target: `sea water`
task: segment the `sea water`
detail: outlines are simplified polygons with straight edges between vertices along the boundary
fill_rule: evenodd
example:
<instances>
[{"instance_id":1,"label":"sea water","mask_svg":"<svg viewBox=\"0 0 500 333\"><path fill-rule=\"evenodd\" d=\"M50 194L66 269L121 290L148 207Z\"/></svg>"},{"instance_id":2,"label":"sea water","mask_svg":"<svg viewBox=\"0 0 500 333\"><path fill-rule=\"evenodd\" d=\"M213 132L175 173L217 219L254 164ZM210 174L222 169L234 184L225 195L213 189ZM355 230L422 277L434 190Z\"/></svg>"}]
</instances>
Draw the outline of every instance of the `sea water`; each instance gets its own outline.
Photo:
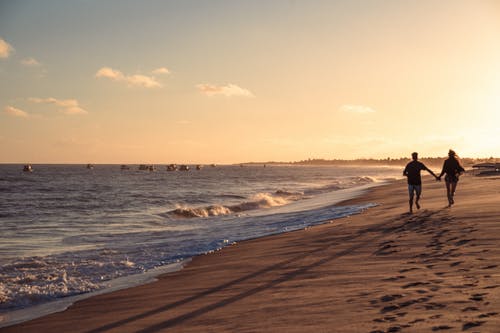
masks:
<instances>
[{"instance_id":1,"label":"sea water","mask_svg":"<svg viewBox=\"0 0 500 333\"><path fill-rule=\"evenodd\" d=\"M159 272L194 256L216 250L238 241L300 229L358 213L376 203L361 205L337 205L342 201L360 194L365 189L390 179L400 178L400 169L384 167L293 166L263 165L205 167L198 170L168 172L164 166L157 166L156 171L142 171L136 165L122 171L118 165L97 165L91 170L82 165L33 165L34 172L22 172L22 165L0 165L0 319L0 327L12 323L17 317L9 314L22 312L24 320L35 316L45 304L52 304L72 296L105 291L119 285L123 287L145 282L153 272Z\"/></svg>"}]
</instances>

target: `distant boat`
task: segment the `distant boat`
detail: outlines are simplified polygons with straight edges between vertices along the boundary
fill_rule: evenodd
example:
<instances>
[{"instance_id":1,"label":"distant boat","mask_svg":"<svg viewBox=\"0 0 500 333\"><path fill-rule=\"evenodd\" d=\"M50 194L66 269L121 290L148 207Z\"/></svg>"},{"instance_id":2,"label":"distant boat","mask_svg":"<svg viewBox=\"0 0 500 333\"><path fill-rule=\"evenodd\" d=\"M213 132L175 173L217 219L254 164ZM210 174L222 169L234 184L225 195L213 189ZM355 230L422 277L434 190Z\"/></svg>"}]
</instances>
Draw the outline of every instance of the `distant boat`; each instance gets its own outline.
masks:
<instances>
[{"instance_id":1,"label":"distant boat","mask_svg":"<svg viewBox=\"0 0 500 333\"><path fill-rule=\"evenodd\" d=\"M94 169L94 166L91 164L87 164L86 168L89 169Z\"/></svg>"},{"instance_id":2,"label":"distant boat","mask_svg":"<svg viewBox=\"0 0 500 333\"><path fill-rule=\"evenodd\" d=\"M500 174L500 163L480 163L472 166L474 171L473 170L473 174L478 175L483 175L481 176L488 175L496 175Z\"/></svg>"},{"instance_id":3,"label":"distant boat","mask_svg":"<svg viewBox=\"0 0 500 333\"><path fill-rule=\"evenodd\" d=\"M150 168L146 165L142 164L139 166L139 170L147 170Z\"/></svg>"},{"instance_id":4,"label":"distant boat","mask_svg":"<svg viewBox=\"0 0 500 333\"><path fill-rule=\"evenodd\" d=\"M148 168L149 171L156 171L156 167L153 165L149 165Z\"/></svg>"},{"instance_id":5,"label":"distant boat","mask_svg":"<svg viewBox=\"0 0 500 333\"><path fill-rule=\"evenodd\" d=\"M181 165L179 168L180 171L189 171L190 167L189 169L189 166L185 165Z\"/></svg>"},{"instance_id":6,"label":"distant boat","mask_svg":"<svg viewBox=\"0 0 500 333\"><path fill-rule=\"evenodd\" d=\"M120 169L123 170L128 170L131 168L127 165L121 165Z\"/></svg>"},{"instance_id":7,"label":"distant boat","mask_svg":"<svg viewBox=\"0 0 500 333\"><path fill-rule=\"evenodd\" d=\"M178 168L176 164L171 164L167 165L166 169L168 170L166 171L176 171Z\"/></svg>"},{"instance_id":8,"label":"distant boat","mask_svg":"<svg viewBox=\"0 0 500 333\"><path fill-rule=\"evenodd\" d=\"M202 168L202 166L200 165L196 165L196 170L201 170Z\"/></svg>"},{"instance_id":9,"label":"distant boat","mask_svg":"<svg viewBox=\"0 0 500 333\"><path fill-rule=\"evenodd\" d=\"M25 172L33 172L33 168L32 168L31 164L26 164L28 165L24 165L23 170Z\"/></svg>"},{"instance_id":10,"label":"distant boat","mask_svg":"<svg viewBox=\"0 0 500 333\"><path fill-rule=\"evenodd\" d=\"M216 167L216 164L211 164L210 167Z\"/></svg>"}]
</instances>

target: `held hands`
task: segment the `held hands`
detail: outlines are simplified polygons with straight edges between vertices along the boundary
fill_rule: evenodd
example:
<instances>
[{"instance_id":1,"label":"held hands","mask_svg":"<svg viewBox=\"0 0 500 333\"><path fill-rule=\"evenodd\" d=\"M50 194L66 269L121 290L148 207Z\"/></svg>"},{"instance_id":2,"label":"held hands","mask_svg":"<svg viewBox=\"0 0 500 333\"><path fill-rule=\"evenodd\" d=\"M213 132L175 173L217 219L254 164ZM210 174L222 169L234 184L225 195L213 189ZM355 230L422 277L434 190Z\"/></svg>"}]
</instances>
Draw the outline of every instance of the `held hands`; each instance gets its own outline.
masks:
<instances>
[{"instance_id":1,"label":"held hands","mask_svg":"<svg viewBox=\"0 0 500 333\"><path fill-rule=\"evenodd\" d=\"M439 176L435 176L436 181L441 181L441 177Z\"/></svg>"}]
</instances>

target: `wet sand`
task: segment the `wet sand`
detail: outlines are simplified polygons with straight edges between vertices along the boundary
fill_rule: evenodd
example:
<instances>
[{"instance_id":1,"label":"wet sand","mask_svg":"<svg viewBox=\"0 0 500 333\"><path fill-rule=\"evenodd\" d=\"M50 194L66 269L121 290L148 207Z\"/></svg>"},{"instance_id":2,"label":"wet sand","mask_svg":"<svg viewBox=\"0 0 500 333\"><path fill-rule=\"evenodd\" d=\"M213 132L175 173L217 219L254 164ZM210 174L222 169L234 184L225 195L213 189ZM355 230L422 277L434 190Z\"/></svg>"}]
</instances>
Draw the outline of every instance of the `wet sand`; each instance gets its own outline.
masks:
<instances>
[{"instance_id":1,"label":"wet sand","mask_svg":"<svg viewBox=\"0 0 500 333\"><path fill-rule=\"evenodd\" d=\"M376 188L359 198L342 204L373 202L379 205L360 214L304 230L242 242L211 254L196 257L183 270L163 276L157 282L90 298L76 303L67 310L0 330L3 332L272 332L500 332L500 178L464 176L459 183L454 206L448 209L444 184L424 177L422 208L413 214L408 214L406 184L402 181Z\"/></svg>"}]
</instances>

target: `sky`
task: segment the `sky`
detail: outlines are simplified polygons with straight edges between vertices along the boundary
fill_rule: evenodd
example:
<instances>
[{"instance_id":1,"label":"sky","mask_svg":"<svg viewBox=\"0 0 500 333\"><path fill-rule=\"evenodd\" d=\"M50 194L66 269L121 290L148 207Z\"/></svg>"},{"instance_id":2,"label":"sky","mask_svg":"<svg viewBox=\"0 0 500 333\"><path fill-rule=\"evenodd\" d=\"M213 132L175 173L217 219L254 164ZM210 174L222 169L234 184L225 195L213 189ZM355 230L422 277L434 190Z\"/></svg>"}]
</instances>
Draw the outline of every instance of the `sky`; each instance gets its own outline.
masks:
<instances>
[{"instance_id":1,"label":"sky","mask_svg":"<svg viewBox=\"0 0 500 333\"><path fill-rule=\"evenodd\" d=\"M340 159L401 157L417 150L422 157L445 156L451 147L462 157L500 157L500 2L495 0L391 1L220 0L136 1L122 0L94 1L72 0L18 1L0 0L0 163L236 163L252 161L293 161L311 158Z\"/></svg>"}]
</instances>

